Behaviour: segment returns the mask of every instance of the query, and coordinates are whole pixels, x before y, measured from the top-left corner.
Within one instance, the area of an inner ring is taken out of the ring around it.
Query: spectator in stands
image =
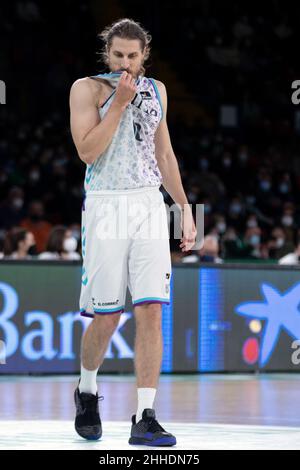
[[[283,212],[281,218],[281,223],[284,228],[287,240],[289,241],[293,241],[294,237],[294,231],[296,227],[295,220],[295,208],[293,203],[289,202],[288,202],[284,204],[283,208]]]
[[[0,233],[0,259],[3,259],[4,255],[4,241],[5,237],[4,236],[4,232],[2,233]]]
[[[34,234],[38,253],[45,251],[47,242],[51,229],[51,224],[45,220],[44,211],[44,204],[38,201],[34,201],[29,205],[28,214],[28,218],[21,221],[20,226],[26,229]]]
[[[195,253],[189,255],[182,258],[182,262],[186,263],[193,262],[203,262],[222,263],[223,261],[219,256],[219,245],[218,238],[214,235],[208,235],[204,237],[204,243],[202,248]]]
[[[223,236],[226,231],[227,226],[226,219],[223,214],[217,213],[216,212],[214,219],[214,226],[211,231],[211,234],[215,234],[217,236]]]
[[[33,233],[21,228],[16,227],[8,231],[5,238],[4,243],[4,258],[8,258],[18,260],[22,260],[31,259],[33,254],[35,256],[35,239]]]
[[[224,253],[224,258],[227,259],[232,259],[232,260],[236,259],[249,258],[251,253],[253,249],[251,245],[245,244],[243,240],[239,235],[236,228],[229,226],[225,233],[222,241]]]
[[[76,252],[77,247],[78,243],[76,239],[72,234],[72,231],[67,228],[63,226],[56,226],[51,231],[47,245],[47,251],[42,253],[37,257],[41,260],[80,260],[81,258],[78,252]]]
[[[294,246],[292,242],[287,240],[285,231],[282,227],[278,226],[273,229],[271,233],[271,238],[268,243],[269,257],[273,259],[279,259],[289,253],[293,252]]]
[[[258,227],[258,220],[256,214],[250,214],[247,219],[246,222],[246,227],[249,228],[254,228]]]
[[[246,230],[244,237],[244,241],[245,245],[251,247],[250,255],[249,258],[253,258],[260,259],[262,258],[262,250],[261,252],[262,244],[262,231],[260,227],[248,227]]]
[[[282,265],[296,265],[300,264],[300,239],[299,237],[297,244],[296,248],[295,248],[294,252],[289,253],[286,255],[279,259],[278,263]]]
[[[241,230],[245,223],[245,208],[242,199],[237,196],[231,199],[228,209],[228,222],[230,226],[234,227],[238,230]]]
[[[169,0],[162,5],[162,15],[157,20],[157,34],[162,35],[158,42],[160,50],[176,75],[175,100],[170,118],[170,128],[190,203],[205,203],[205,229],[210,233],[220,237],[224,259],[259,259],[269,257],[276,260],[294,252],[293,240],[298,239],[300,196],[300,160],[298,156],[298,139],[299,127],[286,85],[291,82],[299,63],[292,44],[299,43],[300,29],[296,27],[293,2],[286,2],[282,8],[284,14],[278,19],[278,6],[256,15],[249,15],[246,5],[240,2],[236,14],[225,14],[221,2],[198,2],[203,14],[194,15],[194,9],[184,9],[184,14],[168,23],[164,21],[164,16],[173,3]],[[74,152],[69,130],[68,118],[69,112],[67,96],[68,84],[76,77],[94,73],[94,59],[85,54],[93,41],[93,2],[82,0],[72,9],[72,20],[59,24],[55,7],[43,9],[35,0],[18,1],[12,6],[2,1],[0,8],[1,67],[7,83],[14,83],[13,70],[28,70],[21,85],[14,88],[14,100],[23,106],[0,106],[0,229],[8,230],[20,224],[35,235],[38,253],[46,250],[46,245],[52,225],[65,224],[72,230],[72,234],[79,242],[80,232],[76,226],[80,221],[80,210],[83,194],[82,184],[85,167]],[[163,36],[171,35],[177,20],[179,28],[185,26],[189,54],[183,54],[178,65],[177,47],[170,48]],[[236,127],[220,127],[219,113],[222,105],[232,103],[238,110]],[[245,237],[245,230],[260,226],[262,240],[259,258],[251,256],[254,248],[248,241],[257,242],[257,234]],[[172,259],[176,261],[181,259],[177,241],[171,239]],[[69,2],[61,2],[60,7],[60,19],[68,16]],[[139,8],[142,16],[147,10],[136,0],[131,0],[132,9]],[[199,59],[194,64],[194,74],[185,74],[195,54]],[[56,54],[56,42],[64,45],[60,54]],[[37,207],[35,200],[42,200],[46,208]],[[77,24],[81,24],[81,34],[76,36]],[[16,28],[23,41],[17,41]],[[186,89],[192,90],[192,94],[186,95]],[[40,45],[34,53],[34,44]],[[44,208],[48,221],[44,220]]]
[[[24,192],[22,188],[15,186],[10,189],[6,198],[0,206],[0,227],[8,230],[14,226],[18,226],[24,215]]]

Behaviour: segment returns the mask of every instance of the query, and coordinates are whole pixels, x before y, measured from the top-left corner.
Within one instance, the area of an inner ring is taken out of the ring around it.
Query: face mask
[[[284,194],[288,193],[290,189],[288,184],[284,183],[282,183],[279,187],[279,191],[283,194]]]
[[[66,252],[72,252],[76,251],[77,247],[77,240],[73,237],[69,237],[65,239],[63,243],[63,250]]]
[[[217,224],[217,229],[219,233],[224,233],[226,230],[226,224],[223,222],[221,222]]]
[[[285,240],[283,238],[279,238],[277,239],[276,240],[276,248],[281,248],[284,244]]]
[[[30,180],[36,182],[34,181],[38,181],[40,177],[40,173],[38,171],[35,171],[31,172],[29,176]]]
[[[282,220],[282,224],[286,226],[290,226],[293,225],[293,218],[291,216],[287,215],[283,217]]]
[[[250,219],[249,221],[248,219],[247,226],[249,228],[256,228],[258,225],[256,220],[252,219]]]
[[[223,163],[224,167],[229,168],[231,165],[231,159],[227,158],[223,160]]]
[[[206,170],[208,168],[209,164],[208,160],[203,158],[203,159],[200,160],[200,167],[202,170]]]
[[[80,239],[81,233],[79,230],[72,230],[72,236],[78,241]]]
[[[237,241],[237,235],[234,233],[229,233],[227,236],[227,240],[230,241]]]
[[[249,195],[251,196],[247,196],[246,198],[247,204],[253,205],[254,203],[255,205],[256,200],[255,196]]]
[[[269,191],[271,187],[271,185],[270,181],[266,180],[263,180],[262,182],[261,180],[260,187],[263,191]]]
[[[193,203],[196,201],[198,196],[193,192],[189,192],[188,195],[188,200]]]
[[[21,198],[15,198],[14,200],[13,198],[12,205],[13,207],[18,210],[22,208],[23,206],[24,200]]]
[[[248,154],[245,152],[241,152],[239,155],[239,160],[244,163],[245,162],[248,160]]]
[[[210,214],[211,212],[211,208],[210,204],[205,204],[204,207],[204,213],[206,214]]]
[[[256,235],[252,235],[250,238],[250,240],[249,240],[251,245],[254,246],[256,246],[260,244],[260,236]]]
[[[239,214],[241,212],[242,208],[240,204],[232,204],[230,207],[230,212],[234,214]]]

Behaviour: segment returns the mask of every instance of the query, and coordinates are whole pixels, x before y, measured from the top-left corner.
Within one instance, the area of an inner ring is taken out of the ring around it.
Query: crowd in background
[[[231,1],[231,8],[203,0],[198,2],[199,13],[195,16],[192,1],[183,6],[182,15],[172,16],[172,2],[166,1],[160,9],[158,18],[147,21],[150,7],[131,0],[125,15],[134,17],[134,11],[138,11],[141,22],[150,28],[153,38],[153,59],[159,47],[159,55],[175,73],[180,84],[189,90],[202,112],[201,116],[189,121],[189,103],[186,104],[186,115],[176,113],[176,99],[169,103],[168,121],[172,142],[189,202],[205,204],[205,241],[202,250],[184,255],[179,251],[179,240],[170,239],[173,261],[225,262],[233,260],[264,261],[296,264],[300,255],[300,113],[291,102],[291,83],[300,76],[295,45],[299,43],[298,17],[292,6],[273,0],[271,8],[250,9],[241,2]],[[0,256],[16,259],[81,259],[80,225],[85,165],[79,159],[70,135],[68,109],[69,88],[75,79],[97,72],[95,49],[99,46],[95,40],[97,31],[91,3],[87,0],[74,3],[64,0],[60,4],[59,15],[47,2],[43,4],[32,1],[0,4],[1,27],[0,76],[8,85],[7,105],[0,107]],[[155,63],[151,63],[149,75],[164,81],[164,77],[155,77]],[[173,203],[162,187],[166,203]]]

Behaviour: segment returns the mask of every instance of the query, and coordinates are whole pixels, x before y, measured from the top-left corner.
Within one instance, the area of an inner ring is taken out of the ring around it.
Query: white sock
[[[98,369],[91,371],[88,370],[84,368],[82,364],[81,365],[81,374],[79,386],[79,392],[90,393],[94,395],[96,395],[98,390],[97,389],[97,384],[96,379],[98,371]]]
[[[156,393],[156,389],[154,388],[139,388],[137,389],[138,399],[138,407],[136,415],[136,423],[138,423],[142,418],[142,414],[144,410],[144,409],[148,408],[153,409],[153,405]]]

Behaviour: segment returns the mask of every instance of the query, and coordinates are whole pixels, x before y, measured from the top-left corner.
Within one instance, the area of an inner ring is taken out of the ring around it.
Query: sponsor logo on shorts
[[[102,302],[96,302],[95,298],[92,298],[92,301],[93,305],[104,306],[110,306],[117,305],[119,303],[119,299],[115,300],[117,301],[111,302],[106,302],[100,303]]]
[[[103,306],[118,305],[116,304],[120,301],[118,300],[114,302],[107,302],[100,304]]]

